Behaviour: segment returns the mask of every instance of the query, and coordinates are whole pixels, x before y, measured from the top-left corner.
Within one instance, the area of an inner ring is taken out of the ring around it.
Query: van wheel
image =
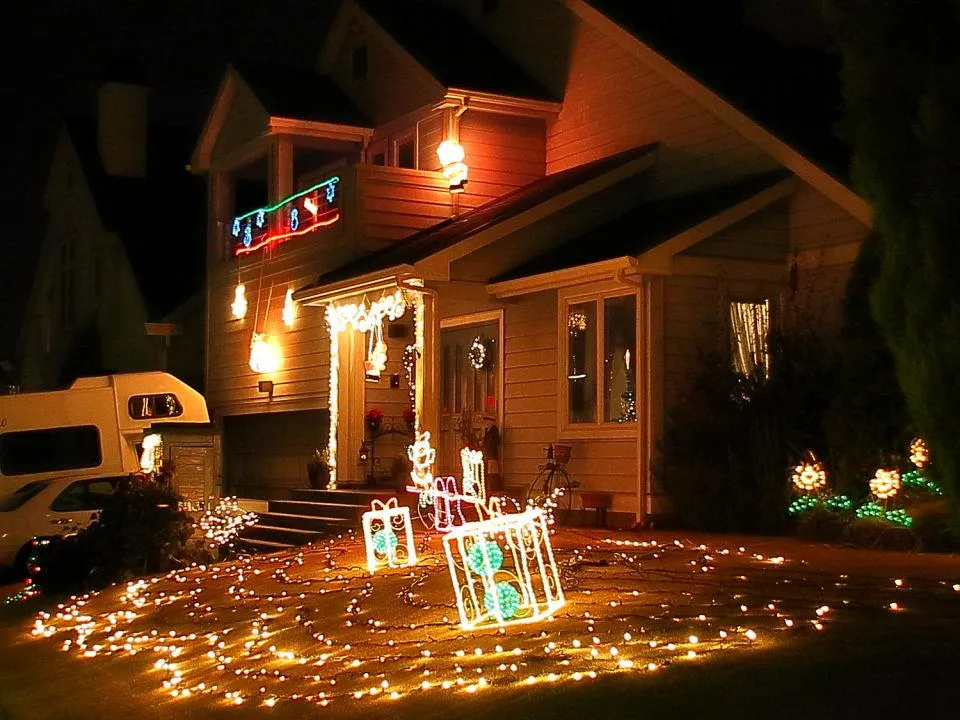
[[[29,560],[34,550],[33,539],[21,548],[14,559],[13,570],[16,579],[21,580],[27,577],[28,573],[28,566]]]

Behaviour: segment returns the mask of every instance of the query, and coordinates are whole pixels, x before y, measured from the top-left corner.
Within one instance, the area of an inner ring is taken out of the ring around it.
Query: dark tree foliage
[[[880,276],[872,291],[872,311],[891,349],[909,413],[931,448],[935,470],[947,489],[956,516],[960,517],[960,443],[956,442],[960,418],[960,212],[960,7],[949,0],[827,0],[826,9],[844,58],[843,80],[847,108],[842,130],[854,146],[853,177],[857,190],[872,202],[879,239]]]
[[[191,518],[179,508],[179,497],[167,484],[135,475],[125,480],[104,507],[97,522],[73,537],[54,541],[40,548],[35,558],[33,578],[45,593],[74,592],[102,587],[121,578],[167,571],[181,564],[178,559],[192,530]]]

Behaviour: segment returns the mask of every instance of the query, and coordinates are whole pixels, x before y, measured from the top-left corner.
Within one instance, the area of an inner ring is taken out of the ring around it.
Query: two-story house
[[[201,389],[203,377],[203,229],[206,202],[204,182],[185,171],[195,133],[178,127],[157,126],[149,122],[149,90],[135,70],[114,64],[99,89],[96,118],[74,117],[63,122],[43,195],[47,221],[20,342],[21,379],[24,390],[62,387],[78,376],[150,370],[167,370]]]
[[[689,387],[699,350],[726,350],[744,372],[762,361],[770,326],[812,313],[825,334],[836,329],[845,278],[872,221],[869,205],[788,138],[709,85],[710,66],[670,55],[669,34],[649,39],[625,4],[600,0],[345,0],[312,73],[240,64],[228,69],[193,157],[192,168],[209,179],[206,389],[210,410],[223,423],[227,490],[251,497],[280,497],[290,487],[306,487],[305,463],[315,447],[330,450],[336,484],[360,481],[370,472],[367,413],[379,409],[388,420],[414,409],[417,426],[431,432],[441,473],[456,473],[463,425],[499,428],[499,468],[508,489],[531,483],[550,442],[573,446],[569,469],[583,491],[609,493],[617,522],[641,521],[662,509],[652,470],[666,409]],[[404,440],[374,451],[380,459],[403,453]]]

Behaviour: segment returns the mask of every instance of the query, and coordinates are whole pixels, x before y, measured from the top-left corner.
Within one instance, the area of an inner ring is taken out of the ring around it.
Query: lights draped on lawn
[[[911,578],[908,588],[894,583],[893,578],[858,572],[866,563],[862,560],[837,570],[836,583],[826,581],[815,555],[808,559],[761,555],[742,547],[575,535],[564,536],[556,558],[569,580],[565,606],[541,622],[467,635],[452,623],[448,566],[430,547],[416,567],[371,578],[365,566],[363,544],[354,537],[337,538],[295,553],[238,559],[228,564],[197,566],[70,599],[37,615],[32,629],[33,645],[10,652],[35,652],[47,641],[64,651],[60,661],[77,681],[71,696],[78,718],[87,706],[85,693],[129,691],[132,706],[191,699],[179,713],[205,715],[234,706],[271,708],[285,704],[287,713],[306,715],[327,705],[342,713],[393,714],[382,703],[431,695],[463,701],[471,693],[509,693],[530,685],[557,684],[557,690],[611,675],[683,671],[683,664],[725,656],[757,645],[772,650],[864,611],[875,622],[874,607],[891,612],[927,608],[939,618],[960,591],[960,578]],[[522,591],[503,577],[522,600],[495,583],[490,600],[481,599],[481,612],[524,615]],[[507,551],[503,538],[487,537],[489,541]]]
[[[362,524],[366,551],[367,569],[372,574],[379,568],[384,566],[392,568],[404,565],[411,566],[416,564],[417,558],[409,508],[399,507],[396,497],[387,501],[373,500],[370,511],[363,513]],[[403,533],[405,543],[401,544],[397,533]]]

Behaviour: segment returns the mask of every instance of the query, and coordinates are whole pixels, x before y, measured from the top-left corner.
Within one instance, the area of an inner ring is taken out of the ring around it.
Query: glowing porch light
[[[292,328],[296,317],[296,304],[293,298],[293,289],[288,289],[286,293],[285,299],[282,311],[282,319],[286,328]]]
[[[253,332],[249,365],[252,370],[257,373],[272,373],[279,369],[281,362],[280,350],[275,341],[264,334]]]
[[[437,147],[437,154],[442,167],[442,172],[448,181],[450,191],[456,193],[464,191],[467,182],[468,166],[463,162],[465,155],[463,147],[459,143],[449,140],[445,140]]]
[[[234,299],[231,305],[232,316],[236,319],[243,319],[246,315],[248,303],[245,297],[245,286],[242,284],[238,284],[235,289],[234,294]]]

